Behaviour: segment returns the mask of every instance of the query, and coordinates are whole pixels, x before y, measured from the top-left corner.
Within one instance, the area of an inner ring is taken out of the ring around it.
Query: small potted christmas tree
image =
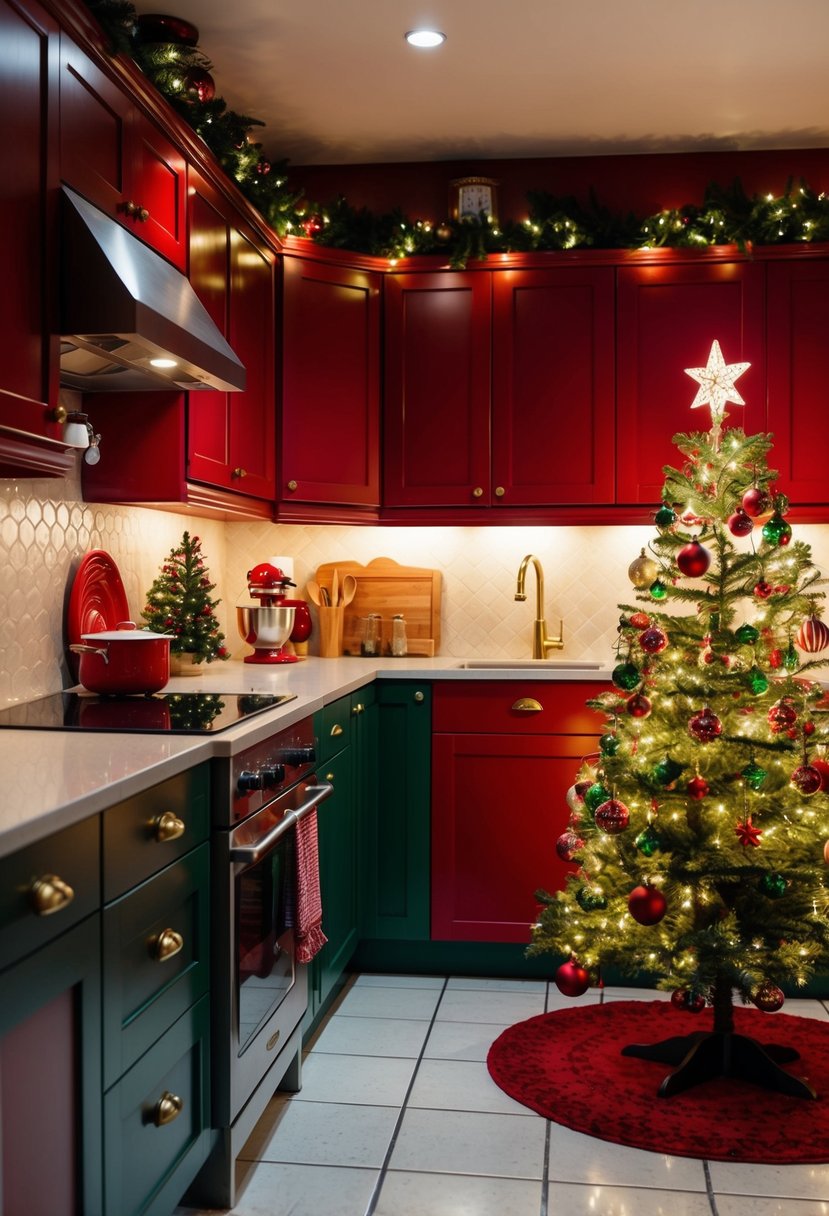
[[[200,538],[185,531],[180,544],[171,550],[147,595],[147,602],[142,615],[152,630],[171,635],[171,672],[176,675],[201,674],[196,665],[230,657],[214,611],[220,600],[211,598],[210,593],[215,587],[207,572],[201,549]]]

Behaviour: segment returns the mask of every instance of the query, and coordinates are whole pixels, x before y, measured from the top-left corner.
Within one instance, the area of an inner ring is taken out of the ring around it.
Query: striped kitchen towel
[[[328,940],[322,929],[322,904],[319,876],[318,831],[317,814],[316,808],[298,822],[296,829],[297,877],[296,960],[301,963],[309,963]]]

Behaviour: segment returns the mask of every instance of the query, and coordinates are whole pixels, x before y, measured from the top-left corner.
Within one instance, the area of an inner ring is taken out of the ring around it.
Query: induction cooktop
[[[0,709],[0,727],[23,729],[72,730],[124,733],[215,734],[248,719],[252,716],[295,699],[295,694],[223,693],[188,692],[118,697],[108,697],[89,693],[61,692],[31,701],[20,703]]]

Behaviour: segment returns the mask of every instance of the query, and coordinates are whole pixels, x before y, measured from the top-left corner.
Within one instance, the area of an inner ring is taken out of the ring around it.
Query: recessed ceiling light
[[[405,34],[405,39],[410,45],[421,48],[433,48],[442,44],[446,39],[446,35],[440,31],[428,29],[419,29],[410,31]]]
[[[157,368],[166,369],[177,367],[177,361],[173,359],[157,357],[149,360],[150,365]]]

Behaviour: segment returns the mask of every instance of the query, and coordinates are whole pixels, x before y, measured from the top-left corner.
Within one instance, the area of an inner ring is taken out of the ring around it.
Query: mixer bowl
[[[294,625],[295,607],[254,605],[256,606],[237,606],[237,625],[240,635],[258,654],[249,657],[263,662],[272,661],[290,635]]]

